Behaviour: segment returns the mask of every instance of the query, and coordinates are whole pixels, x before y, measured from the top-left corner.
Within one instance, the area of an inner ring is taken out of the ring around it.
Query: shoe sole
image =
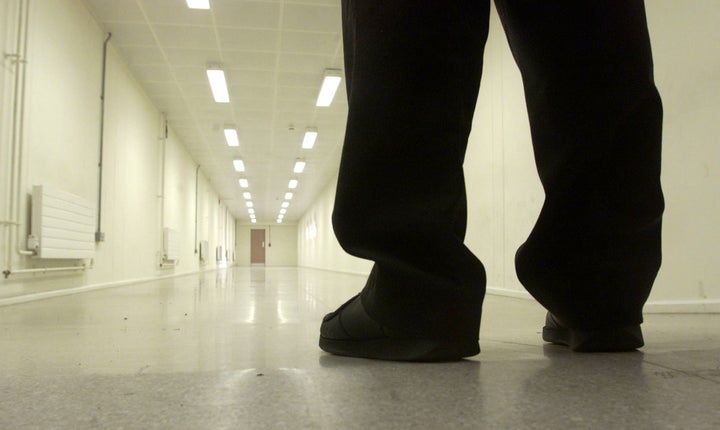
[[[568,346],[572,351],[581,352],[618,352],[633,351],[643,346],[644,342],[642,332],[639,325],[606,329],[591,330],[575,329],[560,327],[544,327],[542,336],[545,341],[556,344]]]
[[[363,340],[339,340],[320,337],[319,345],[322,350],[337,355],[353,357],[397,361],[436,362],[457,361],[463,358],[479,354],[480,350],[478,342],[458,343],[445,343],[436,341],[417,339],[408,339],[390,338]]]

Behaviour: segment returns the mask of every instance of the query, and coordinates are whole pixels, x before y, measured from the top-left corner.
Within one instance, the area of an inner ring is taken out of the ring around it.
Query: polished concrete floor
[[[329,356],[316,347],[320,319],[362,287],[363,277],[306,269],[284,268],[235,268],[225,270],[0,307],[0,429],[148,429],[535,429],[720,429],[720,315],[648,315],[644,327],[647,346],[639,352],[619,354],[580,354],[542,343],[539,333],[544,313],[538,305],[526,300],[487,296],[480,339],[482,354],[457,363],[424,364],[384,362]]]

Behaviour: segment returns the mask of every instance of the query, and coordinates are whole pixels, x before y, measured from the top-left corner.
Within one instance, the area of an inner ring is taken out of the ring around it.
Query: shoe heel
[[[594,329],[577,329],[565,327],[553,316],[549,314],[542,335],[544,341],[567,346],[572,350],[578,352],[619,352],[636,350],[644,345],[644,341],[640,325]]]

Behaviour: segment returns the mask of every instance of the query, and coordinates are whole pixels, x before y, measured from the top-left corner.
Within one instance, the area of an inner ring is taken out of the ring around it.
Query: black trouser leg
[[[527,241],[517,253],[516,266],[520,281],[544,306],[569,325],[582,328],[637,324],[642,323],[642,307],[647,298],[661,261],[661,219],[664,205],[660,184],[660,166],[662,107],[653,79],[652,61],[643,0],[593,1],[569,0],[561,1],[497,0],[498,8],[514,55],[522,73],[537,165],[546,196],[540,216]]]
[[[487,36],[489,0],[476,1],[343,0],[343,25],[349,112],[337,190],[333,221],[337,238],[345,250],[354,255],[376,262],[361,299],[369,314],[384,326],[420,336],[442,338],[477,338],[485,281],[484,267],[463,244],[466,222],[465,188],[462,166],[480,81],[483,48]]]

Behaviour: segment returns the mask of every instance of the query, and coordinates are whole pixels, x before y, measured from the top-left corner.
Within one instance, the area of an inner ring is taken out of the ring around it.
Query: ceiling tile
[[[288,30],[298,30],[335,33],[340,31],[341,15],[341,10],[338,2],[333,6],[320,6],[304,4],[286,4],[284,8],[283,23],[283,29]]]
[[[299,54],[310,54],[315,55],[319,54],[331,56],[335,56],[341,36],[340,32],[334,33],[322,33],[291,31],[284,31],[281,36],[281,51]]]
[[[279,35],[279,31],[274,30],[245,29],[225,27],[218,27],[217,31],[221,46],[223,50],[243,50],[255,52],[261,51],[268,52],[275,52],[277,49]]]
[[[149,22],[160,24],[169,24],[197,26],[212,26],[212,11],[208,10],[190,9],[184,0],[141,0],[142,8]]]
[[[215,21],[218,26],[241,27],[260,29],[277,29],[279,25],[281,5],[277,3],[229,0],[230,1],[218,1],[214,2],[215,10]]]
[[[219,49],[196,49],[174,48],[164,48],[164,53],[170,65],[178,67],[187,67],[192,66],[205,68],[210,63],[220,62],[222,55]]]
[[[153,25],[153,29],[161,45],[166,48],[200,49],[215,50],[218,48],[218,44],[214,29],[209,26],[186,26],[174,25],[159,24]]]

